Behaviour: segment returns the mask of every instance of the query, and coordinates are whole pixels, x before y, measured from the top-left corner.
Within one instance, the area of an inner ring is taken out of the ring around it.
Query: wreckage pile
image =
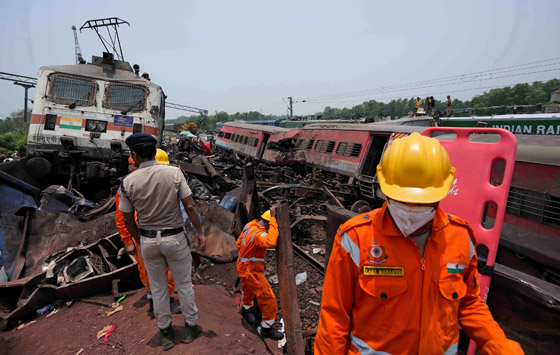
[[[48,305],[85,297],[110,289],[115,300],[143,288],[137,274],[136,261],[126,253],[114,224],[115,195],[116,188],[109,189],[109,194],[100,201],[87,200],[76,188],[69,190],[60,185],[51,185],[43,188],[31,180],[25,181],[0,171],[1,188],[8,203],[2,204],[2,240],[7,252],[3,253],[2,265],[6,276],[1,284],[0,315],[2,329],[10,329],[37,316],[36,311]],[[205,250],[197,251],[195,261],[198,267],[193,278],[194,284],[217,284],[223,287],[233,296],[239,291],[235,266],[237,254],[235,241],[244,225],[280,200],[289,207],[289,218],[295,256],[295,277],[303,330],[312,336],[317,328],[322,288],[326,249],[325,245],[327,210],[331,203],[340,204],[331,192],[319,182],[335,183],[312,172],[296,171],[290,167],[272,167],[228,156],[215,155],[207,157],[196,152],[187,153],[183,151],[171,156],[171,161],[179,166],[186,175],[203,222],[203,228],[208,240]],[[266,273],[279,302],[279,319],[283,316],[279,293],[279,280],[275,253],[268,252]],[[193,233],[192,226],[187,227],[187,233]],[[19,216],[10,220],[4,216]]]

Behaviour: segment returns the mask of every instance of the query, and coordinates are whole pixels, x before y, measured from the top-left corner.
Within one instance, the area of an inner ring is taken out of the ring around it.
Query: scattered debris
[[[125,308],[121,305],[119,306],[113,310],[108,312],[105,312],[106,316],[108,317],[118,312],[119,312]]]
[[[307,280],[307,272],[303,272],[296,275],[295,279],[296,281],[296,285],[299,285],[303,283]]]
[[[104,342],[105,344],[110,334],[116,329],[117,325],[118,324],[113,324],[115,325],[110,325],[106,326],[101,330],[97,333],[97,339],[99,339],[104,336],[103,344]]]
[[[53,315],[54,314],[58,313],[59,309],[56,308],[45,317],[47,318]]]
[[[20,325],[12,331],[14,331],[19,330],[24,328],[32,324],[37,322],[38,321],[34,320],[26,323],[24,323]]]
[[[274,284],[278,284],[279,283],[279,279],[277,274],[276,274],[274,275],[273,275],[268,279],[270,283]]]

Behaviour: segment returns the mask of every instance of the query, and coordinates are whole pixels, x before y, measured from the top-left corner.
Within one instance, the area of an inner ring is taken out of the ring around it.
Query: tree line
[[[456,111],[463,109],[474,109],[473,113],[477,115],[487,115],[492,113],[492,109],[484,109],[485,107],[500,106],[527,105],[545,104],[549,102],[551,93],[560,89],[560,79],[554,79],[544,82],[524,83],[506,87],[494,89],[475,96],[470,100],[463,101],[452,97],[452,108]],[[326,106],[323,111],[312,115],[316,118],[349,119],[359,116],[365,117],[388,116],[394,119],[408,115],[414,111],[416,97],[395,99],[387,103],[374,100],[370,100],[349,108],[337,108]],[[259,112],[252,111],[245,113],[238,112],[231,114],[224,112],[219,112],[215,115],[208,116],[205,128],[209,130],[215,129],[217,122],[236,120],[243,120],[247,121],[262,120],[287,119],[287,115],[264,115]],[[200,122],[201,115],[194,116],[181,116],[175,119],[166,121],[167,124]],[[439,98],[435,97],[434,111],[445,112],[447,104],[447,96]],[[506,113],[504,108],[496,113]],[[421,98],[426,106],[426,98]],[[529,112],[535,112],[533,107]]]
[[[507,87],[494,89],[464,101],[457,99],[452,99],[452,108],[456,111],[466,108],[473,108],[476,115],[490,115],[491,110],[483,108],[494,106],[532,105],[549,103],[552,92],[560,89],[560,79],[553,79],[545,82],[535,82],[531,84],[525,83]],[[339,119],[349,119],[356,116],[373,117],[381,115],[394,118],[402,117],[414,111],[415,97],[392,100],[387,103],[374,100],[370,100],[349,108],[335,108],[328,106],[321,112],[315,113],[315,117]],[[24,122],[23,114],[24,110],[20,110],[12,113],[4,119],[0,119],[0,154],[11,155],[16,150],[21,156],[25,155],[27,135],[29,124]],[[264,115],[259,112],[251,111],[246,113],[238,112],[231,114],[224,112],[217,112],[217,114],[208,116],[206,123],[206,130],[214,130],[217,122],[236,120],[245,120],[249,121],[258,120],[288,119],[286,115]],[[181,116],[175,119],[166,121],[167,124],[178,123],[200,123],[201,115]],[[445,111],[447,103],[445,96],[441,98],[435,97],[435,110]],[[27,117],[32,117],[30,111]]]
[[[21,156],[25,156],[26,152],[27,134],[29,126],[29,123],[24,122],[24,109],[11,113],[9,116],[2,120],[0,120],[0,153],[10,157],[15,151]],[[31,112],[30,110],[27,117],[31,117]]]

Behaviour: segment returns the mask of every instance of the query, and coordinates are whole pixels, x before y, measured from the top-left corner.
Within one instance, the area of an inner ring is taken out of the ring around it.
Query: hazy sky
[[[496,86],[556,78],[560,77],[560,0],[435,1],[290,1],[210,1],[151,1],[1,0],[0,5],[0,71],[36,77],[39,66],[70,64],[75,62],[72,24],[79,28],[89,19],[118,17],[129,22],[131,26],[121,26],[119,32],[126,61],[140,65],[142,72],[148,72],[152,80],[162,86],[170,102],[232,113],[253,110],[268,114],[286,114],[286,97],[294,97],[294,114],[311,114],[323,110],[324,106],[349,107],[371,99],[387,101],[394,98],[432,95],[443,101],[446,94],[465,99]],[[0,79],[0,118],[23,107],[23,89]],[[89,62],[92,55],[101,55],[103,48],[94,32],[85,29],[78,36],[84,58]],[[174,118],[185,113],[168,109],[167,118]],[[443,77],[456,77],[443,81],[429,82]],[[400,85],[421,82],[407,87]],[[480,73],[475,76],[458,75]]]

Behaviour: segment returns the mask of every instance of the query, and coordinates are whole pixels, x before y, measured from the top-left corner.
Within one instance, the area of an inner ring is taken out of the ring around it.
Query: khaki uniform
[[[121,196],[119,209],[124,212],[131,212],[136,208],[140,235],[140,246],[152,291],[154,306],[154,314],[160,329],[166,329],[171,323],[171,315],[169,304],[167,268],[169,268],[176,284],[175,288],[178,293],[182,312],[185,318],[185,322],[190,326],[196,325],[198,317],[198,310],[195,303],[191,278],[192,258],[186,237],[182,231],[165,236],[169,230],[182,228],[183,220],[180,205],[180,200],[191,195],[191,191],[181,171],[176,167],[159,164],[155,160],[141,163],[138,170],[128,175],[121,183]]]

